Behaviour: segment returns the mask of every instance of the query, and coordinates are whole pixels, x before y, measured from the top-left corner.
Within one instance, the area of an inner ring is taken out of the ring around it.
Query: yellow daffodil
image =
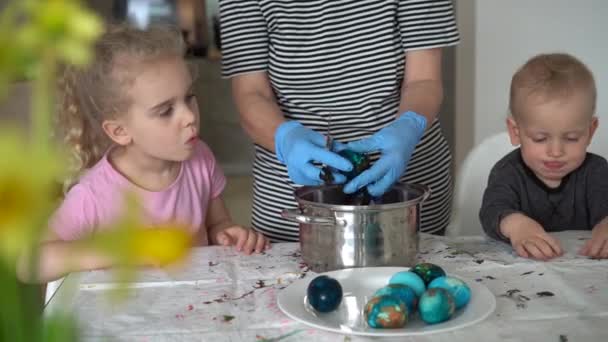
[[[23,46],[34,51],[49,50],[55,51],[55,55],[64,61],[76,65],[85,65],[91,58],[91,47],[95,40],[102,32],[103,26],[100,20],[74,0],[51,0],[45,1],[31,0],[26,3],[26,9],[31,17],[31,23],[23,28],[19,33]]]
[[[140,214],[141,208],[134,195],[128,193],[123,217],[110,228],[102,230],[93,236],[91,242],[93,246],[102,252],[113,257],[117,264],[127,266],[133,265],[138,266],[146,265],[151,266],[165,266],[179,261],[185,258],[192,244],[193,238],[191,234],[184,225],[169,223],[151,226],[142,222]]]
[[[76,0],[22,0],[9,2],[0,13],[0,80],[0,100],[6,92],[9,82],[16,79],[32,79],[49,68],[53,68],[52,64],[59,62],[76,65],[84,65],[92,59],[92,46],[103,30],[103,25],[101,20]]]
[[[45,227],[47,219],[57,202],[57,191],[63,169],[62,156],[47,149],[43,154],[31,146],[26,139],[14,133],[15,130],[0,131],[0,155],[2,159],[0,166],[0,255],[12,260],[25,248],[35,241]]]

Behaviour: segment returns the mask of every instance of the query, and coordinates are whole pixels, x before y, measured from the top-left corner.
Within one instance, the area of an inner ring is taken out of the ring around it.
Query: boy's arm
[[[586,179],[587,200],[587,204],[589,215],[589,219],[590,229],[592,229],[601,223],[605,219],[608,217],[608,200],[606,200],[608,192],[608,163],[603,157],[598,157],[594,159],[594,163],[589,163],[588,172]]]
[[[516,170],[512,167],[508,165],[501,167],[497,164],[492,170],[488,179],[488,184],[484,192],[482,203],[479,214],[480,221],[483,228],[487,235],[495,239],[509,242],[508,237],[504,235],[501,229],[501,221],[508,216],[515,213],[520,213],[521,207],[519,187],[516,181]]]
[[[589,215],[589,227],[592,231],[591,239],[586,242],[579,253],[593,258],[608,258],[608,220],[608,202],[606,199],[606,193],[608,193],[608,163],[604,158],[596,157],[593,163],[589,163],[587,177],[585,178],[586,196],[586,204]]]

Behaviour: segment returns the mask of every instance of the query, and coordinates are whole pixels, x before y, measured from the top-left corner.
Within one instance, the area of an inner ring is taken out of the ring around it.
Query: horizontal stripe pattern
[[[454,45],[459,41],[451,1],[427,0],[220,0],[223,76],[228,77],[253,72],[267,72],[279,106],[287,119],[300,121],[304,125],[325,134],[331,125],[331,134],[337,140],[347,142],[367,137],[391,123],[397,114],[405,62],[405,51]],[[432,190],[432,195],[422,208],[421,229],[428,232],[442,233],[449,219],[452,190],[450,171],[451,156],[437,120],[427,131],[415,151],[403,181],[427,184]],[[289,180],[285,166],[280,163],[272,153],[257,145],[254,165],[254,197],[252,225],[275,241],[298,241],[298,225],[280,218],[281,209],[297,207],[292,193],[297,186]]]

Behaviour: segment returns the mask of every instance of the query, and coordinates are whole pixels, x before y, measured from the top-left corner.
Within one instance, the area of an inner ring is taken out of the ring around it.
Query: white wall
[[[504,121],[508,105],[508,93],[511,77],[517,68],[533,55],[544,52],[567,52],[576,56],[588,65],[595,75],[598,91],[598,114],[602,123],[608,127],[608,43],[608,1],[601,0],[455,0],[462,42],[457,48],[456,93],[456,164],[460,163],[470,148],[488,136],[505,129]]]

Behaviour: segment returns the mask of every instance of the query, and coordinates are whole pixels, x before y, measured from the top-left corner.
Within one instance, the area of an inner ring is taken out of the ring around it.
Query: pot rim
[[[385,204],[359,205],[342,205],[314,202],[301,199],[302,196],[310,191],[319,189],[336,188],[343,187],[339,184],[333,185],[303,186],[295,190],[295,196],[296,200],[300,206],[312,206],[337,211],[381,211],[393,209],[398,209],[415,205],[424,202],[430,195],[430,188],[425,185],[414,183],[395,183],[390,189],[396,188],[401,190],[414,189],[420,192],[421,196],[408,201]]]

